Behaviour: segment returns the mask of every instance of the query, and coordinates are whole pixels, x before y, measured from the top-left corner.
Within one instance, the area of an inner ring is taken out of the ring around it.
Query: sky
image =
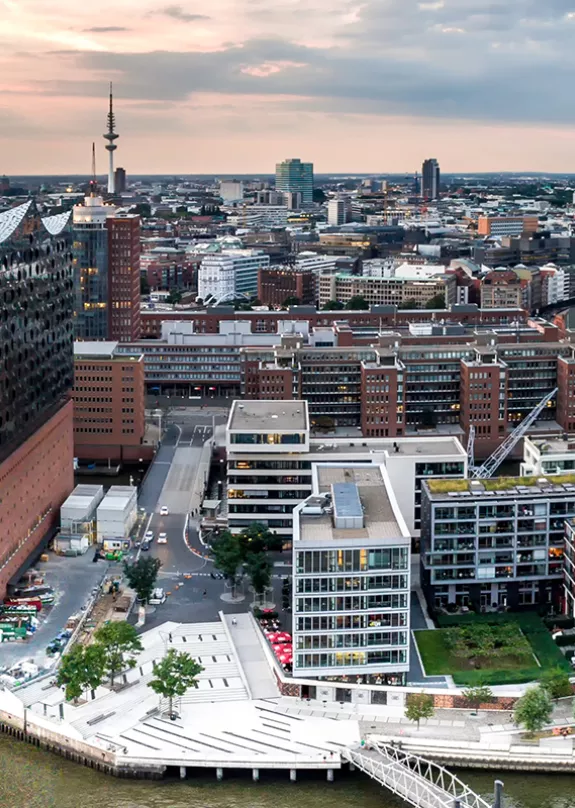
[[[147,0],[0,0],[0,175],[89,173],[92,141],[96,141],[99,174],[106,171],[105,141],[108,83],[113,80],[118,138],[116,161],[130,173],[273,173],[276,162],[292,156],[314,163],[316,172],[414,172],[426,157],[437,157],[444,172],[513,171],[575,172],[575,0],[209,0],[182,0],[178,3]]]

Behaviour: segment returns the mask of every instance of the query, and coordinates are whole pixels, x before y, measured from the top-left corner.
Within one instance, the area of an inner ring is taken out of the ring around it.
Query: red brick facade
[[[16,449],[0,466],[0,598],[5,595],[7,583],[18,570],[49,530],[57,524],[60,507],[73,488],[73,406],[70,400],[25,442]]]

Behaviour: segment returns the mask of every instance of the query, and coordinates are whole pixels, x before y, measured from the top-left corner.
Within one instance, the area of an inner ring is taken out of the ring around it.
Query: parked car
[[[158,544],[166,544],[167,542],[167,534],[164,532],[160,532],[158,536]]]
[[[169,511],[167,506],[162,506],[160,510],[160,515],[163,516],[167,516],[169,515]]]
[[[164,603],[166,599],[165,591],[161,588],[157,588],[153,590],[149,603],[152,605],[160,605]]]

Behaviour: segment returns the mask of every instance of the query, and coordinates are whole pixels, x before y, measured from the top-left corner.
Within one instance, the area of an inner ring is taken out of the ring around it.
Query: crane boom
[[[543,410],[558,392],[556,387],[553,391],[546,395],[532,411],[514,430],[506,439],[485,462],[482,466],[475,468],[471,471],[471,477],[475,478],[484,479],[490,478],[513,449],[520,439],[524,436],[528,429],[535,421]]]

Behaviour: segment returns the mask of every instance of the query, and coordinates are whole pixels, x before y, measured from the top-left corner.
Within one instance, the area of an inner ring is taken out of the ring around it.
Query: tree
[[[365,311],[369,309],[369,305],[363,296],[354,296],[345,304],[345,309],[350,310],[361,310]]]
[[[181,302],[182,298],[182,293],[178,290],[171,290],[166,298],[166,303],[171,304],[177,304]]]
[[[83,691],[89,688],[94,689],[100,685],[103,679],[105,670],[105,655],[102,646],[95,644],[86,647],[76,644],[67,655],[66,653],[62,658],[56,679],[57,685],[65,687],[65,696],[67,701],[73,700],[75,704]]]
[[[417,309],[420,307],[419,306],[418,302],[414,299],[408,299],[399,305],[399,309],[410,310]]]
[[[138,561],[132,564],[124,562],[124,572],[132,589],[136,591],[138,598],[142,603],[147,604],[150,598],[155,586],[159,569],[162,565],[160,560],[150,556],[140,557]]]
[[[141,275],[140,278],[140,294],[143,295],[148,295],[150,292],[150,286],[148,280],[146,276]]]
[[[550,696],[554,699],[571,696],[573,695],[573,690],[568,673],[558,669],[547,670],[542,674],[540,685],[549,692]]]
[[[514,711],[514,720],[516,725],[524,727],[529,733],[533,733],[539,730],[549,722],[552,714],[553,708],[552,699],[547,689],[539,685],[528,689],[522,697],[517,701]]]
[[[211,547],[214,565],[224,576],[230,585],[233,597],[235,595],[243,559],[243,555],[238,535],[225,530],[212,542]]]
[[[110,677],[110,683],[113,688],[115,675],[126,667],[133,668],[137,662],[131,655],[142,650],[142,645],[134,626],[125,621],[106,623],[95,632],[94,638],[104,649],[106,661],[106,670]]]
[[[441,294],[437,294],[428,300],[425,305],[425,309],[444,309],[446,303],[445,299],[445,295]]]
[[[283,301],[282,306],[286,308],[287,308],[291,306],[295,306],[300,305],[300,299],[296,296],[289,296]]]
[[[198,687],[197,677],[203,672],[204,668],[187,653],[170,649],[159,663],[153,662],[153,674],[155,678],[148,683],[149,687],[161,696],[169,700],[169,714],[172,715],[173,698],[177,696],[183,696],[188,689]]]
[[[272,566],[270,561],[265,552],[259,552],[257,553],[249,553],[244,563],[244,570],[250,579],[255,594],[261,596],[269,586],[271,581]]]
[[[325,311],[334,311],[338,310],[340,311],[344,309],[342,302],[331,300],[329,300],[323,305],[322,310]]]
[[[313,188],[313,203],[323,204],[327,198],[325,192],[320,188]]]
[[[434,701],[432,696],[422,692],[417,694],[409,694],[407,698],[407,705],[405,711],[405,715],[409,720],[417,722],[417,728],[419,728],[421,718],[431,718],[434,713]]]
[[[266,524],[256,522],[252,522],[245,528],[241,532],[238,537],[239,544],[242,555],[242,562],[245,562],[250,554],[256,554],[268,552],[281,551],[283,544],[281,537],[269,530]]]
[[[472,709],[476,712],[479,710],[481,704],[488,703],[493,699],[493,694],[490,687],[478,685],[480,686],[471,687],[463,691],[463,697]]]

